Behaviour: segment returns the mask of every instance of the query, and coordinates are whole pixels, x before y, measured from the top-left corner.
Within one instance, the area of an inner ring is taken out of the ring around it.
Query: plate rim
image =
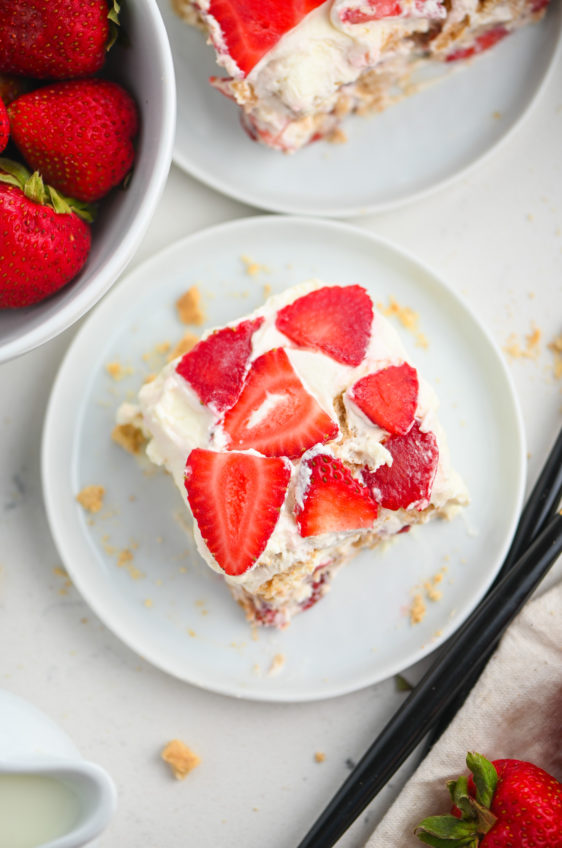
[[[547,11],[551,18],[550,25],[558,29],[551,56],[536,89],[523,109],[505,132],[484,151],[466,165],[448,176],[437,180],[434,184],[392,200],[365,204],[330,207],[322,203],[312,204],[306,208],[302,205],[281,202],[265,203],[252,192],[248,193],[227,184],[191,161],[178,147],[178,132],[174,141],[172,158],[174,163],[180,170],[221,194],[246,205],[250,205],[261,210],[287,215],[335,218],[359,218],[394,210],[423,199],[457,182],[494,156],[524,124],[538,103],[553,74],[555,65],[562,50],[562,4],[551,1]]]
[[[71,342],[62,359],[51,388],[44,418],[41,439],[41,486],[49,528],[58,552],[81,596],[110,632],[135,653],[157,668],[184,682],[214,693],[258,702],[301,703],[342,696],[381,682],[418,662],[444,644],[462,624],[484,597],[498,573],[507,552],[521,513],[526,484],[526,440],[522,413],[513,378],[497,344],[486,327],[460,294],[454,289],[428,264],[408,249],[401,247],[391,240],[350,223],[307,216],[256,215],[223,222],[194,232],[172,243],[144,261],[126,275],[91,313]],[[199,674],[185,674],[159,650],[155,651],[138,646],[135,635],[131,636],[127,628],[105,611],[99,598],[92,601],[80,571],[76,573],[66,554],[65,534],[50,497],[51,452],[48,446],[56,436],[52,435],[59,393],[63,391],[68,372],[72,373],[74,352],[88,336],[90,323],[112,309],[112,301],[124,287],[120,284],[135,279],[137,274],[145,275],[166,256],[184,250],[196,242],[219,236],[226,230],[234,231],[248,227],[281,227],[288,223],[302,227],[319,227],[366,241],[376,249],[381,248],[416,266],[442,288],[468,316],[485,338],[494,355],[512,402],[514,417],[514,437],[518,453],[517,476],[518,484],[514,499],[514,506],[496,565],[482,583],[472,605],[443,626],[441,636],[415,650],[405,663],[400,661],[384,666],[375,674],[365,672],[350,682],[329,685],[321,691],[305,688],[302,692],[280,689],[247,690],[235,682],[216,683],[203,680]]]

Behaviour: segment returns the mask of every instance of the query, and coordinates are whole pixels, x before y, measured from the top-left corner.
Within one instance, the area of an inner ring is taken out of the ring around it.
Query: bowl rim
[[[161,129],[155,153],[155,165],[147,183],[142,205],[137,207],[128,229],[118,248],[107,260],[96,276],[96,285],[88,285],[65,305],[37,327],[22,332],[18,337],[3,343],[0,338],[0,363],[13,359],[34,349],[49,341],[73,325],[95,305],[117,280],[133,256],[146,232],[164,188],[171,165],[176,123],[176,83],[171,49],[166,30],[156,0],[144,0],[152,23],[156,41],[160,46],[159,56],[161,68],[161,79],[169,81],[162,85],[162,114]]]

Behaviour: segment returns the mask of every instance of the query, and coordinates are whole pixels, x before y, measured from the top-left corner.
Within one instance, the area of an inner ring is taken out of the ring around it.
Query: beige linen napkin
[[[506,632],[499,646],[464,705],[434,748],[414,773],[367,843],[366,848],[416,848],[422,844],[412,833],[425,816],[448,812],[449,805],[446,781],[466,771],[464,760],[468,750],[478,751],[490,759],[508,757],[531,761],[561,780],[562,773],[562,583],[559,583],[542,596],[528,603]]]

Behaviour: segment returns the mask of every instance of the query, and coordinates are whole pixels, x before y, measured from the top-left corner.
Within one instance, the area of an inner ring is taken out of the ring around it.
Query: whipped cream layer
[[[248,369],[255,359],[273,348],[283,347],[297,375],[306,389],[333,420],[340,423],[340,432],[334,440],[313,447],[291,463],[291,480],[277,524],[262,554],[252,568],[239,577],[224,576],[227,581],[252,592],[275,575],[305,561],[319,565],[326,561],[326,550],[352,552],[354,543],[366,534],[364,530],[329,533],[303,538],[299,533],[294,514],[295,504],[302,504],[309,472],[306,461],[319,452],[341,459],[356,477],[360,478],[361,468],[367,464],[372,471],[384,464],[392,465],[392,458],[382,442],[389,434],[374,425],[346,395],[347,390],[359,379],[374,371],[407,361],[406,353],[396,331],[382,315],[375,310],[366,354],[358,367],[344,365],[319,352],[297,348],[275,325],[277,310],[303,296],[328,284],[311,280],[270,298],[261,308],[228,326],[236,326],[240,321],[262,317],[264,323],[254,332]],[[147,455],[156,465],[162,465],[171,473],[185,505],[190,510],[183,478],[187,459],[194,447],[221,451],[226,449],[227,437],[221,423],[222,416],[203,404],[188,382],[177,372],[178,358],[167,365],[153,381],[144,385],[139,393],[139,405],[123,404],[118,415],[118,423],[132,423],[140,427],[148,438]],[[434,510],[443,513],[467,502],[467,493],[458,475],[451,470],[445,438],[437,417],[437,399],[430,387],[420,378],[416,417],[422,430],[431,430],[438,441],[439,463],[427,510],[417,513],[416,521],[425,521]],[[381,508],[377,519],[368,531],[385,537],[395,534],[409,521],[404,510],[393,511]],[[201,555],[213,570],[224,573],[209,551],[195,524],[195,539]],[[256,412],[257,420],[269,410],[261,409]],[[275,404],[275,397],[269,397],[263,405]],[[342,428],[341,402],[346,409]]]
[[[364,107],[381,110],[396,98],[407,83],[413,69],[430,60],[444,61],[471,45],[484,33],[498,27],[510,31],[540,16],[545,4],[538,0],[455,0],[445,4],[437,0],[329,0],[308,14],[276,43],[245,76],[229,51],[220,24],[209,12],[209,0],[193,0],[202,16],[217,54],[217,62],[229,73],[229,78],[213,80],[213,84],[242,107],[246,127],[251,135],[273,148],[292,152],[310,141],[333,131],[343,114]],[[361,83],[370,71],[369,85],[362,88]],[[492,45],[477,44],[476,54]],[[459,54],[458,59],[470,58]]]

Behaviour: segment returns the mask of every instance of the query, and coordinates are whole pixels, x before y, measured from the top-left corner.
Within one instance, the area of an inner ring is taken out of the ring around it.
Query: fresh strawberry
[[[22,77],[0,73],[0,100],[2,100],[6,106],[22,94],[28,91],[30,87],[30,81]]]
[[[267,456],[283,456],[295,458],[314,445],[328,441],[336,437],[339,431],[338,426],[305,389],[295,372],[284,349],[276,348],[265,353],[253,362],[238,400],[234,406],[225,413],[223,426],[229,440],[229,449],[254,449]]]
[[[405,435],[392,435],[382,443],[390,453],[393,461],[391,466],[383,465],[373,472],[367,469],[363,470],[363,478],[373,497],[382,507],[392,510],[414,508],[423,509],[429,501],[439,459],[437,440],[431,431],[422,432],[417,421]]]
[[[226,327],[216,331],[200,342],[180,360],[176,368],[177,372],[192,386],[203,404],[212,406],[215,411],[222,412],[231,407],[236,401],[240,393],[252,347],[252,335],[263,323],[264,318],[258,318],[252,321],[243,321],[234,327]]]
[[[340,460],[327,454],[319,454],[303,463],[305,473],[311,475],[304,495],[302,507],[298,503],[294,512],[301,537],[307,537],[326,533],[360,529],[371,527],[378,514],[378,506],[374,501],[368,489],[356,480]]]
[[[477,36],[473,44],[464,48],[460,48],[452,52],[446,57],[446,61],[449,62],[466,59],[479,54],[489,49],[509,34],[509,30],[502,26],[496,26]]]
[[[96,72],[104,65],[106,50],[114,39],[114,27],[118,22],[118,4],[113,2],[109,10],[107,0],[0,0],[0,71],[43,79],[60,79],[90,75]]]
[[[205,543],[218,564],[226,574],[236,576],[244,573],[253,566],[264,550],[275,527],[283,504],[291,473],[289,463],[280,458],[267,458],[252,454],[232,452],[222,453],[196,448],[189,455],[186,466],[185,485],[191,509]]]
[[[480,754],[468,753],[466,762],[473,775],[469,778],[462,776],[447,783],[453,803],[452,815],[427,817],[415,831],[421,841],[436,848],[539,848],[562,848],[562,784],[542,769],[530,763],[513,759],[501,759],[490,762]]]
[[[359,365],[363,359],[369,342],[373,317],[372,303],[365,289],[357,285],[323,287],[301,297],[278,311],[275,326],[297,346],[321,351],[337,361],[346,365],[355,366]]]
[[[135,153],[132,141],[138,130],[137,108],[131,96],[117,83],[99,79],[69,81],[48,85],[17,98],[8,108],[13,140],[30,166],[41,173],[44,179],[61,192],[86,202],[94,202],[108,193],[110,189],[120,183],[132,167]]]
[[[0,153],[4,151],[8,143],[10,132],[8,114],[4,103],[0,98]]]
[[[288,0],[284,3],[277,0],[212,0],[206,9],[206,4],[199,2],[203,15],[216,23],[210,30],[217,53],[231,57],[236,63],[242,76],[246,76],[265,54],[274,47],[283,35],[292,29],[311,11],[322,4],[323,0]]]
[[[394,435],[406,434],[413,424],[417,405],[419,385],[416,370],[405,362],[399,366],[390,366],[368,375],[355,383],[350,389],[349,397],[365,414],[373,423]]]
[[[45,186],[37,173],[32,175],[22,166],[0,157],[0,308],[12,308],[25,307],[44,299],[73,279],[85,263],[90,247],[90,228],[76,213],[89,218],[88,210],[83,206],[60,196],[50,186]]]

